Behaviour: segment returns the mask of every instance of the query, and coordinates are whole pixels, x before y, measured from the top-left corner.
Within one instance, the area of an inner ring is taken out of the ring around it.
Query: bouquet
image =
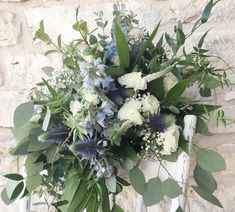
[[[35,34],[35,39],[39,39],[54,48],[45,54],[56,52],[62,53],[64,68],[55,71],[52,67],[45,67],[41,69],[49,76],[27,93],[27,102],[18,106],[14,114],[14,127],[12,131],[17,141],[16,147],[9,152],[13,155],[26,155],[25,167],[27,176],[23,176],[17,173],[7,174],[8,182],[2,193],[2,198],[5,203],[9,204],[18,198],[33,194],[40,196],[46,194],[50,196],[47,202],[49,208],[54,207],[57,211],[80,212],[84,210],[90,212],[105,211],[123,211],[122,206],[114,202],[111,209],[109,195],[118,195],[124,186],[132,185],[135,190],[143,196],[145,205],[150,206],[158,203],[166,196],[173,198],[183,194],[180,184],[170,176],[167,180],[162,181],[157,177],[146,181],[143,172],[138,167],[141,161],[149,159],[175,161],[182,152],[188,153],[188,143],[183,134],[184,123],[183,119],[186,114],[197,115],[197,133],[208,134],[206,120],[215,115],[218,122],[227,123],[224,114],[217,105],[198,104],[192,101],[191,87],[196,87],[196,94],[205,97],[210,97],[215,89],[229,85],[226,72],[213,66],[209,51],[202,46],[208,32],[203,35],[191,51],[185,49],[185,41],[203,24],[207,21],[213,7],[217,2],[210,0],[203,11],[201,16],[189,33],[184,33],[181,21],[174,27],[173,34],[165,33],[159,36],[158,32],[160,21],[151,34],[139,26],[139,21],[134,13],[126,9],[124,5],[114,4],[113,9],[113,20],[111,24],[111,34],[106,34],[108,21],[103,20],[103,11],[95,13],[97,26],[93,31],[89,29],[85,20],[79,20],[79,8],[76,9],[76,22],[72,27],[80,36],[68,44],[63,43],[61,34],[55,43],[45,31],[43,21]],[[225,170],[225,163],[222,157],[215,151],[201,148],[195,143],[192,147],[196,154],[196,167],[194,171],[194,178],[197,185],[192,187],[201,197],[222,208],[221,203],[213,194],[217,187],[216,181],[211,173]],[[119,176],[119,171],[121,167],[129,174],[129,179],[124,179]],[[157,33],[158,38],[153,41]]]

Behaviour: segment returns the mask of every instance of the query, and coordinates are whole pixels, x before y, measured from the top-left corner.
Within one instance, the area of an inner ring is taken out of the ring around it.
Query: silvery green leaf
[[[110,192],[115,193],[116,191],[116,178],[114,175],[108,178],[105,178],[105,183],[107,188]]]

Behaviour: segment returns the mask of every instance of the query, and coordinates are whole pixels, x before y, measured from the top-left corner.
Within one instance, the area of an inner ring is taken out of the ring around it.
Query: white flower
[[[79,112],[82,108],[83,107],[82,103],[76,100],[77,101],[71,101],[70,104],[70,110],[75,118],[76,115],[78,111]]]
[[[147,83],[145,79],[141,77],[142,73],[140,72],[131,72],[133,73],[129,73],[122,76],[118,78],[118,81],[119,83],[127,88],[134,88],[134,90],[143,90],[147,89]]]
[[[144,112],[151,112],[149,113],[153,114],[157,113],[160,105],[159,102],[155,96],[151,95],[150,96],[149,94],[145,96],[142,101],[142,108]]]
[[[131,99],[125,103],[124,104],[120,109],[118,113],[118,118],[121,120],[125,120],[129,121],[134,124],[137,125],[142,125],[143,123],[142,117],[139,111],[141,108],[141,103],[138,101],[134,99]]]
[[[178,83],[178,79],[170,72],[164,77],[163,82],[165,91],[168,92],[172,87]]]
[[[133,28],[128,34],[128,36],[132,39],[137,41],[143,38],[145,34],[144,30],[142,30],[138,28]]]
[[[179,126],[178,126],[174,124],[170,126],[165,132],[160,134],[160,136],[163,140],[164,138],[163,145],[163,150],[161,152],[162,155],[170,155],[172,151],[173,152],[177,151],[178,147],[178,143],[180,134],[179,130]]]
[[[93,104],[94,105],[98,105],[100,101],[98,97],[98,96],[91,92],[86,89],[82,89],[84,90],[82,91],[84,99],[88,102]]]

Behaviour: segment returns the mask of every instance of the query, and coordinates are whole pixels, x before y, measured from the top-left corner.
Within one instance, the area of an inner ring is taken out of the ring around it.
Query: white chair
[[[187,187],[189,174],[189,170],[191,159],[191,154],[193,143],[193,137],[195,133],[196,123],[197,119],[195,115],[186,115],[184,118],[184,125],[185,127],[183,131],[184,136],[187,141],[188,141],[189,155],[188,155],[184,152],[182,152],[178,159],[175,163],[167,162],[164,164],[167,169],[177,182],[182,182],[178,184],[183,187],[182,188],[182,192],[185,194],[187,191]],[[185,195],[182,195],[178,197],[171,200],[171,208],[170,212],[174,212],[178,209],[179,205],[183,210],[185,209],[186,199]],[[145,161],[144,164],[140,167],[145,173],[145,169],[149,174],[150,172],[146,169],[152,170],[157,170],[159,165],[160,165],[158,161],[153,162],[149,161]],[[143,197],[140,195],[138,195],[135,212],[143,212],[147,211],[145,205],[144,207]],[[169,177],[165,170],[161,168],[159,175],[162,181]],[[156,176],[146,176],[146,178],[151,178]],[[153,175],[157,174],[153,171]],[[157,206],[156,207],[156,212],[158,211]]]

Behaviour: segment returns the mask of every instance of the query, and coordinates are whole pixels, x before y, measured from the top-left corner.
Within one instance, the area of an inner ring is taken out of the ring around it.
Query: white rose
[[[143,90],[147,89],[147,83],[145,79],[141,77],[142,73],[140,72],[131,72],[133,73],[129,73],[122,76],[118,78],[118,81],[119,83],[127,88],[133,88],[135,90]]]
[[[83,107],[82,103],[76,100],[77,101],[71,101],[70,104],[70,110],[75,118],[76,115],[78,111],[79,112],[82,108]]]
[[[146,95],[143,100],[142,103],[142,107],[144,112],[151,112],[149,113],[153,114],[157,113],[160,105],[159,102],[155,96],[151,95]]]
[[[98,96],[91,92],[85,89],[83,91],[83,96],[86,101],[93,104],[94,105],[95,105],[99,104],[100,100],[99,100]]]
[[[173,152],[176,152],[178,148],[178,143],[180,134],[179,129],[180,128],[176,125],[174,124],[168,128],[165,132],[160,135],[164,140],[163,142],[163,146],[162,155],[170,155],[172,151]]]
[[[178,79],[170,72],[164,77],[163,82],[165,91],[168,92],[172,87],[178,83]]]
[[[136,125],[142,125],[143,123],[142,117],[139,111],[141,107],[141,103],[134,99],[130,99],[132,100],[127,101],[120,109],[118,112],[118,118],[121,120],[127,120]]]

